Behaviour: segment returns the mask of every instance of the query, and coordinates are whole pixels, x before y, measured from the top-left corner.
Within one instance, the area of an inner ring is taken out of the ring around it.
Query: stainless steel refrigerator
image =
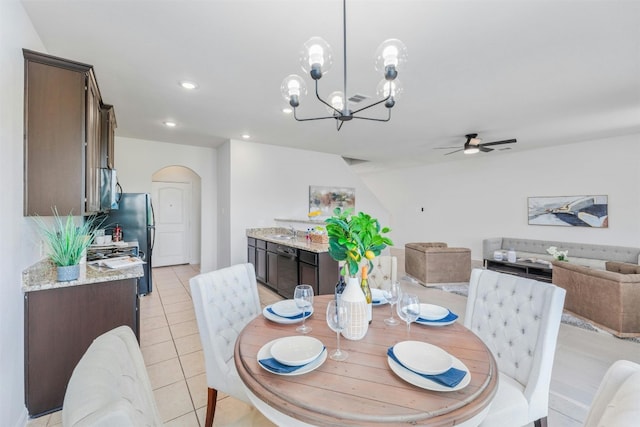
[[[146,295],[152,291],[152,277],[151,273],[152,263],[152,255],[155,238],[155,218],[150,194],[146,193],[123,193],[120,198],[117,210],[112,210],[107,214],[105,222],[103,224],[108,234],[112,234],[114,228],[118,225],[122,228],[122,240],[128,242],[137,241],[139,246],[139,257],[146,263],[143,265],[144,273],[144,277],[141,277],[138,282],[138,291],[139,295]]]

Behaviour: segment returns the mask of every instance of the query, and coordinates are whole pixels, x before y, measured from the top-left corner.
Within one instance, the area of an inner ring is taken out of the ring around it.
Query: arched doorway
[[[201,180],[200,176],[188,168],[181,166],[170,166],[159,170],[152,175],[152,198],[154,205],[156,229],[156,237],[153,255],[154,267],[183,264],[200,264],[201,230]]]

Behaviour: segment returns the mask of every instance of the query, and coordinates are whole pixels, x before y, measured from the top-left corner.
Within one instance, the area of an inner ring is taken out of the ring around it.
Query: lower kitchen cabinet
[[[339,278],[339,267],[338,262],[333,259],[327,252],[322,252],[318,253],[303,250],[299,250],[299,282],[312,285],[317,295],[332,294],[335,292],[335,286]]]
[[[37,416],[61,409],[67,384],[76,365],[94,339],[105,332],[121,325],[131,326],[139,341],[139,307],[137,289],[137,279],[124,279],[28,292],[24,293],[25,337],[25,402],[30,416]]]
[[[248,237],[248,262],[253,264],[255,268],[257,281],[267,286],[285,298],[292,298],[294,289],[297,284],[308,284],[312,286],[316,295],[333,294],[339,277],[339,267],[338,262],[332,259],[328,252],[315,252],[302,249],[282,243],[267,242],[253,237]]]

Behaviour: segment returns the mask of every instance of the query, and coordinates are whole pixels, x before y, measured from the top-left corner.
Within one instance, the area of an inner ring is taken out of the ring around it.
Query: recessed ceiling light
[[[244,139],[249,139],[250,137],[251,136],[247,133],[245,133],[240,136]]]
[[[185,89],[190,90],[196,89],[198,86],[196,83],[188,81],[182,81],[181,83],[180,81],[180,86]]]
[[[163,122],[165,126],[170,127],[176,127],[176,123],[172,121],[165,121]]]
[[[291,114],[293,112],[292,108],[286,107],[282,109],[282,112],[286,114]]]

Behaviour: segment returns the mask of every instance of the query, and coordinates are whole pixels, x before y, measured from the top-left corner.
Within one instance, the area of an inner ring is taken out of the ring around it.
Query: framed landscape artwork
[[[608,195],[590,195],[586,196],[567,196],[545,197],[528,197],[528,224],[533,225],[577,226],[579,227],[608,228]]]
[[[339,207],[344,209],[355,208],[355,188],[345,187],[310,186],[309,186],[309,212],[313,212],[319,210],[321,211],[320,217],[328,217],[332,215],[334,208]]]

